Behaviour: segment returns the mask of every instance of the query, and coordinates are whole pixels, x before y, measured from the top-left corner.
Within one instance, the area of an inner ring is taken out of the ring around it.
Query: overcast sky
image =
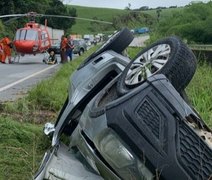
[[[160,6],[166,7],[173,6],[184,6],[190,3],[192,0],[152,0],[64,0],[64,3],[75,5],[85,6],[92,7],[105,7],[119,9],[123,9],[128,6],[128,3],[132,4],[131,5],[131,9],[135,9],[139,8],[143,6],[149,6],[150,8],[154,8]],[[204,0],[201,2],[207,2],[210,0]]]

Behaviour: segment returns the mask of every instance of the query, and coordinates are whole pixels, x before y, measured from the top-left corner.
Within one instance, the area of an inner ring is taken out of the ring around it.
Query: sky
[[[177,6],[184,6],[190,3],[192,0],[152,0],[64,0],[62,1],[66,4],[83,6],[94,7],[102,7],[119,9],[123,9],[128,6],[129,2],[131,5],[131,9],[137,9],[143,6],[149,6],[149,8],[155,8],[160,6],[164,7]],[[209,2],[207,0],[203,0],[202,2]]]

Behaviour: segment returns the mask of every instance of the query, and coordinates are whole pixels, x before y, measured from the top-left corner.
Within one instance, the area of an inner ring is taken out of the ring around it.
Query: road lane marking
[[[1,88],[0,87],[0,92],[1,92],[10,88],[24,81],[40,74],[46,71],[55,67],[56,66],[58,65],[51,65],[51,66],[47,68],[37,72],[33,74],[31,74],[31,75],[19,80],[5,86]]]

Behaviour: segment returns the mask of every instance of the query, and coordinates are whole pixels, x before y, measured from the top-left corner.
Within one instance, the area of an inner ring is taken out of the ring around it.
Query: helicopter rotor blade
[[[21,16],[17,17],[14,17],[10,19],[3,22],[4,24],[8,24],[12,22],[21,18]]]
[[[27,14],[10,14],[8,15],[4,15],[0,16],[0,20],[1,18],[14,17],[18,17],[27,16]]]
[[[49,15],[41,14],[37,14],[37,15],[49,17],[61,18],[74,19],[83,20],[88,21],[101,23],[108,24],[113,24],[113,23],[108,21],[98,20],[86,18],[76,17],[72,16],[58,15]]]
[[[37,17],[46,17],[61,18],[73,19],[82,20],[93,22],[95,22],[107,24],[113,24],[113,23],[108,21],[100,20],[85,18],[71,16],[61,15],[50,15],[42,14],[38,14],[34,12],[28,12],[30,13],[22,14],[14,14],[4,15],[0,16],[0,20],[1,18],[14,17],[34,17],[32,18]]]

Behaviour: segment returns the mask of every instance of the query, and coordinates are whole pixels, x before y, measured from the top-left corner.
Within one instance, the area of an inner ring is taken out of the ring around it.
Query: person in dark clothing
[[[46,59],[44,59],[44,63],[49,64],[56,64],[57,63],[57,59],[55,55],[55,52],[53,51],[51,51],[48,58]]]
[[[67,61],[66,49],[67,47],[67,39],[64,34],[61,38],[61,43],[60,47],[61,51],[60,53],[61,57],[61,63],[66,63]]]
[[[74,47],[73,40],[71,36],[71,34],[67,39],[66,53],[67,57],[69,57],[70,61],[72,60],[72,56],[73,52],[72,54]]]

